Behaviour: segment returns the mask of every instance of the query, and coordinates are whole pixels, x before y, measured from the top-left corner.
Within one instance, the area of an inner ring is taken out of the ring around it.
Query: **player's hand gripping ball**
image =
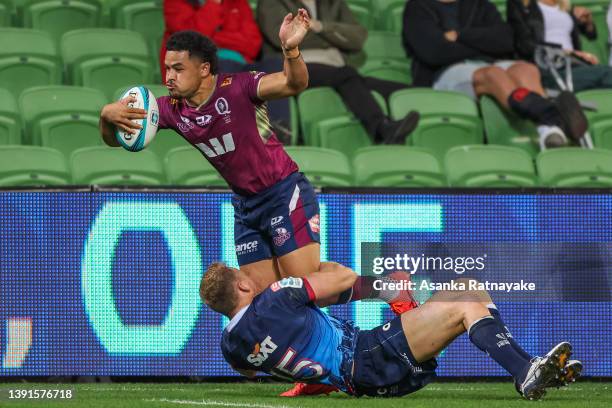
[[[150,90],[142,86],[138,86],[129,89],[121,96],[120,100],[132,97],[132,100],[126,105],[130,108],[144,109],[147,113],[147,117],[143,119],[131,119],[134,123],[138,124],[142,127],[135,130],[135,133],[130,133],[118,128],[116,131],[116,137],[121,146],[130,151],[135,152],[142,150],[152,141],[158,129],[159,117],[159,111],[156,99]]]

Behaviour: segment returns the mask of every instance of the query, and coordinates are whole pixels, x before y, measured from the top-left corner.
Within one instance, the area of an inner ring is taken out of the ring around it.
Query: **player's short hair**
[[[237,279],[237,271],[227,266],[223,263],[218,262],[210,265],[201,281],[199,292],[202,300],[212,309],[227,316],[235,309],[237,302],[237,295],[235,289],[235,283]]]
[[[167,51],[188,51],[190,57],[196,57],[210,64],[210,71],[212,74],[216,74],[218,65],[217,52],[217,48],[211,39],[197,32],[188,30],[174,32],[168,39],[166,43],[166,47]]]

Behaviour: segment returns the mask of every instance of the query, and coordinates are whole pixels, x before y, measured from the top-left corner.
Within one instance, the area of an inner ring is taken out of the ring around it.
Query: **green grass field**
[[[289,384],[251,383],[167,383],[75,384],[54,386],[48,383],[8,384],[0,384],[2,392],[0,399],[0,407],[12,408],[29,407],[59,408],[84,407],[137,408],[206,407],[251,407],[255,408],[308,407],[316,408],[339,407],[384,407],[435,408],[472,407],[497,408],[526,407],[534,403],[539,407],[571,407],[608,408],[612,407],[612,383],[580,382],[567,388],[550,390],[544,399],[538,402],[523,401],[509,382],[484,383],[451,383],[437,382],[416,393],[402,398],[390,399],[354,398],[338,393],[327,396],[307,397],[287,399],[276,396],[281,392],[289,388]],[[74,393],[74,399],[67,401],[23,401],[7,400],[7,389],[52,389],[55,388],[71,388]]]

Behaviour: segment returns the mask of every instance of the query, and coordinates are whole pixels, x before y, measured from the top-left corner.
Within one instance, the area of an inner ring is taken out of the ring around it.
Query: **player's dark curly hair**
[[[169,51],[188,51],[191,58],[194,56],[199,58],[204,62],[208,62],[210,65],[210,71],[212,74],[216,74],[218,65],[217,52],[217,48],[211,39],[197,32],[187,30],[176,32],[169,37],[166,43],[166,49]]]
[[[235,309],[237,302],[237,295],[235,291],[235,284],[237,277],[237,271],[227,266],[223,263],[212,263],[209,267],[202,279],[199,291],[201,299],[212,309],[227,316]]]

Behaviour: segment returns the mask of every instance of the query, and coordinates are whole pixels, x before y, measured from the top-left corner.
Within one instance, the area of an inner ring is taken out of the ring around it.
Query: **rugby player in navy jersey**
[[[348,394],[390,397],[401,396],[421,389],[435,377],[436,356],[456,338],[466,331],[473,345],[485,352],[512,376],[519,394],[530,401],[540,399],[548,388],[570,383],[581,373],[582,365],[578,360],[569,360],[572,350],[570,343],[562,342],[554,347],[543,357],[532,357],[518,345],[503,322],[499,313],[486,291],[474,290],[439,291],[423,304],[374,329],[361,331],[350,322],[334,318],[322,312],[319,307],[337,303],[346,291],[354,285],[357,276],[352,270],[335,263],[322,263],[318,271],[299,278],[284,278],[260,293],[257,285],[248,274],[220,263],[210,265],[200,284],[200,296],[209,307],[231,319],[222,335],[221,346],[224,357],[231,366],[244,375],[253,376],[258,370],[284,379],[333,385]],[[466,278],[458,281],[468,287]]]

